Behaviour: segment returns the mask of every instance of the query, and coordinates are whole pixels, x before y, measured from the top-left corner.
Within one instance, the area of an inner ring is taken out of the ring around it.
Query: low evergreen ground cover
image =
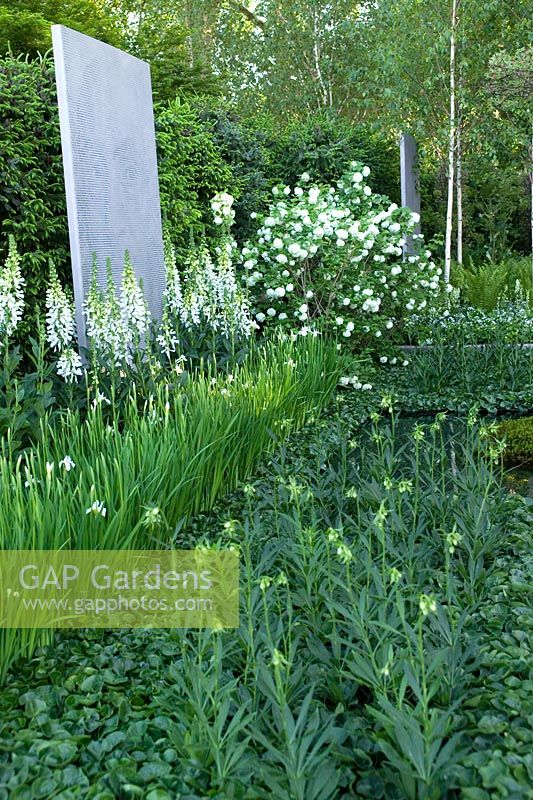
[[[419,411],[427,412],[443,410],[464,414],[472,407],[480,409],[484,414],[493,415],[505,413],[522,414],[533,408],[533,348],[519,345],[510,345],[503,341],[496,340],[479,347],[466,346],[459,336],[454,342],[437,341],[431,348],[408,351],[409,364],[407,369],[397,369],[391,379],[397,399],[403,409],[414,412]]]

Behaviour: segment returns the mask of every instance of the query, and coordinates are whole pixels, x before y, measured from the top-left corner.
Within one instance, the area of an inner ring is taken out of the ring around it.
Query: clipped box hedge
[[[522,418],[506,420],[499,425],[499,434],[505,438],[506,442],[506,449],[504,454],[505,460],[511,463],[526,467],[533,468],[533,416],[522,417]]]

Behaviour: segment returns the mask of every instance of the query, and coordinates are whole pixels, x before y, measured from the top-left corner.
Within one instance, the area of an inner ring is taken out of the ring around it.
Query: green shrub
[[[14,10],[0,4],[0,51],[4,53],[11,51],[15,53],[45,52],[50,46],[50,23],[41,15],[25,10]]]
[[[522,165],[528,156],[512,148],[503,139],[491,142],[488,153],[466,154],[463,161],[463,252],[465,261],[471,258],[476,262],[499,263],[513,253],[526,254],[530,252],[530,213],[529,184]],[[444,257],[444,241],[447,195],[447,166],[423,141],[419,141],[421,205],[423,230],[427,240],[431,242],[432,250],[440,257]],[[440,248],[436,248],[433,239],[439,240]],[[494,147],[498,156],[491,154]]]
[[[510,147],[508,142],[503,138],[494,142],[497,153],[496,157],[486,154],[467,158],[465,165],[467,177],[464,194],[465,244],[465,253],[478,259],[487,258],[497,263],[514,251],[528,253],[530,249],[530,239],[529,226],[530,209],[529,182],[525,179],[523,165],[527,160],[527,155]]]
[[[500,424],[498,429],[499,435],[504,437],[506,441],[506,449],[504,453],[505,460],[510,463],[519,464],[523,466],[533,467],[533,416],[506,420]]]
[[[219,104],[211,103],[199,111],[200,117],[211,132],[224,159],[231,171],[233,184],[237,198],[235,205],[235,220],[232,233],[240,244],[253,233],[254,225],[250,215],[266,206],[270,196],[270,190],[276,179],[275,167],[272,163],[272,153],[273,139],[256,125],[240,119],[235,113]]]
[[[111,4],[97,3],[91,0],[19,0],[0,0],[0,55],[10,51],[16,55],[23,54],[35,55],[46,52],[52,47],[51,28],[52,24],[62,24],[113,45],[120,47],[123,42],[123,35],[116,17],[110,9]]]
[[[233,193],[236,189],[231,169],[224,161],[220,149],[207,127],[201,123],[196,111],[185,102],[177,99],[163,107],[159,107],[156,117],[156,132],[158,155],[160,192],[163,216],[171,237],[179,250],[185,249],[189,243],[191,234],[199,234],[204,231],[215,234],[209,200],[217,193],[224,190]]]

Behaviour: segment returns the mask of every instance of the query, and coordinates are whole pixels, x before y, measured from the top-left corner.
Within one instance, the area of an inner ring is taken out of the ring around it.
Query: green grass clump
[[[499,435],[505,437],[506,447],[504,454],[504,459],[510,463],[517,464],[528,467],[533,467],[533,416],[522,417],[522,418],[506,420],[499,425]]]

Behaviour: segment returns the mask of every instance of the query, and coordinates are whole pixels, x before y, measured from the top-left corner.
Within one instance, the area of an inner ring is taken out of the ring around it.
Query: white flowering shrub
[[[357,342],[358,346],[378,345],[378,351],[384,349],[383,343],[410,313],[422,311],[438,295],[441,271],[432,260],[430,252],[422,248],[422,236],[412,233],[419,218],[408,209],[399,207],[382,195],[374,195],[365,180],[370,174],[369,168],[353,161],[350,171],[333,186],[309,185],[309,175],[302,176],[301,185],[294,187],[273,187],[274,200],[267,213],[259,219],[256,237],[242,248],[240,256],[244,282],[251,294],[252,310],[260,326],[281,325],[295,334],[305,335],[316,328],[335,332],[343,342]],[[411,234],[416,252],[403,261],[403,245]]]
[[[0,272],[0,339],[13,335],[22,317],[24,305],[24,279],[22,275],[20,266],[21,260],[18,253],[14,237],[10,235],[8,242],[8,254],[3,268]]]

